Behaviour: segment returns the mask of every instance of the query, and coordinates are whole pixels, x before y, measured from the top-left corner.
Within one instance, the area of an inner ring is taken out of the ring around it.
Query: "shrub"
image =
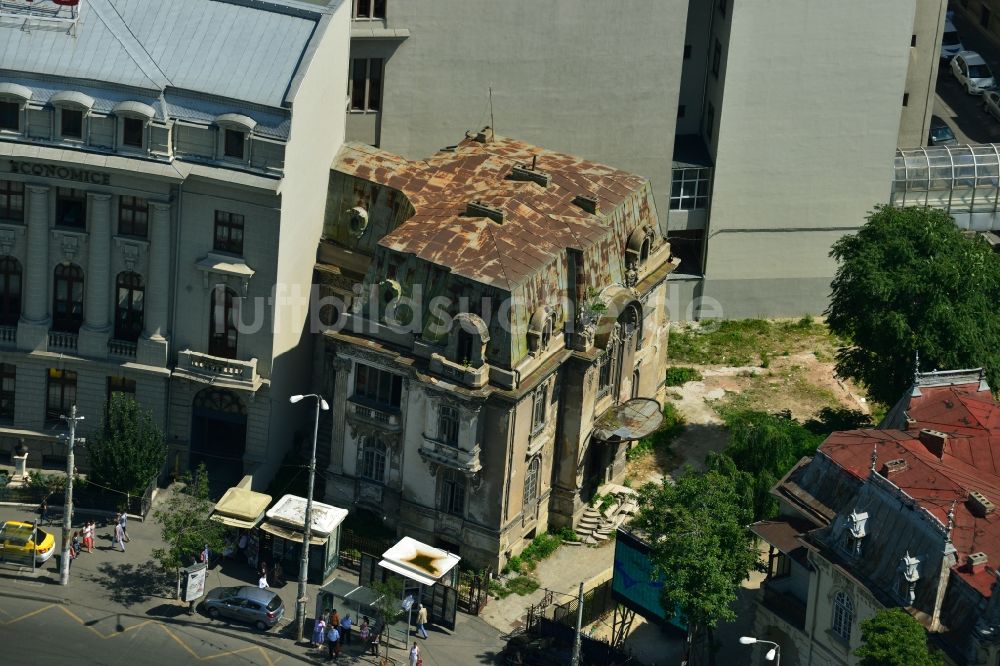
[[[509,558],[502,571],[504,573],[521,573],[523,566],[522,558],[516,555]]]
[[[666,403],[663,408],[663,421],[659,429],[634,444],[626,453],[626,460],[630,461],[645,456],[652,452],[669,453],[671,443],[684,431],[685,425],[684,417],[674,405]],[[595,507],[600,501],[600,497],[591,498],[590,506]]]
[[[702,377],[701,373],[696,369],[688,367],[672,367],[667,369],[664,383],[668,386],[680,386],[691,381],[700,381]]]
[[[564,526],[552,534],[562,541],[576,542],[580,541],[580,538],[574,530],[570,527]]]
[[[528,576],[519,576],[514,578],[507,583],[507,589],[511,592],[523,596],[530,594],[539,588],[539,584],[537,580]]]

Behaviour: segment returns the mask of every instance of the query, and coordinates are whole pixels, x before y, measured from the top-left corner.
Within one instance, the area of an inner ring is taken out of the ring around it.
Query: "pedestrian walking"
[[[114,543],[121,547],[121,552],[125,552],[125,530],[120,522],[115,524],[115,530]]]
[[[363,616],[362,622],[359,626],[359,635],[362,646],[366,645],[369,642],[371,630],[368,616]]]
[[[425,626],[428,619],[428,612],[426,607],[418,603],[418,610],[416,622],[417,626],[417,631],[416,633],[426,640],[428,636]]]
[[[261,573],[258,584],[260,589],[268,589],[269,586],[266,574]]]
[[[201,552],[199,556],[199,561],[207,565],[210,563],[210,554],[211,556],[210,550],[208,544],[205,544],[204,548]]]
[[[127,513],[123,510],[118,517],[118,522],[121,526],[125,541],[130,541],[127,531]]]
[[[339,629],[341,623],[341,619],[337,609],[333,609],[330,618],[329,622],[329,626],[336,627]]]
[[[92,520],[86,523],[84,527],[83,538],[84,545],[87,549],[88,553],[93,553],[95,531],[96,527],[95,522]]]
[[[39,508],[39,525],[46,525],[50,523],[50,520],[48,514],[48,509],[47,498],[44,498]]]
[[[314,625],[312,639],[309,645],[314,648],[321,646],[325,639],[326,629],[326,624],[323,618],[322,613],[314,620]]]
[[[341,635],[341,639],[345,645],[351,645],[351,633],[353,621],[349,613],[342,618],[340,627]]]
[[[409,655],[409,666],[419,666],[421,662],[419,654],[419,649],[418,644],[414,642],[410,650]]]
[[[328,661],[334,659],[337,655],[339,658],[340,646],[340,635],[336,625],[328,625],[326,637],[328,650]]]

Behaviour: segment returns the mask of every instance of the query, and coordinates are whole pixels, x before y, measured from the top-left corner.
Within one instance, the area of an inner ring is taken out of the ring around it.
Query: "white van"
[[[958,53],[964,50],[964,49],[957,31],[950,19],[945,20],[940,54],[941,60],[949,60]]]

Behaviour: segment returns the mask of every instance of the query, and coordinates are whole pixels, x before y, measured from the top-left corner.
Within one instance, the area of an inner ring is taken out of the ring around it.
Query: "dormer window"
[[[243,160],[244,158],[246,133],[237,130],[227,129],[224,132],[224,156],[226,157]]]
[[[242,162],[248,162],[250,158],[250,143],[248,139],[256,126],[256,121],[245,115],[233,113],[227,113],[216,117],[215,122],[220,127],[218,153],[220,159],[235,160]]]
[[[915,586],[920,577],[919,568],[920,562],[919,558],[911,556],[907,550],[905,555],[900,562],[899,594],[905,605],[912,606],[915,600]]]
[[[852,556],[860,556],[861,552],[863,539],[866,535],[866,529],[868,517],[868,512],[858,512],[855,510],[847,517],[847,532],[845,542],[845,550]]]
[[[150,106],[144,103],[135,101],[125,101],[116,105],[113,111],[118,120],[118,144],[124,147],[143,150],[146,146],[146,138],[148,122],[155,117],[155,110]]]
[[[529,322],[527,337],[528,349],[533,354],[538,355],[544,352],[549,346],[552,336],[554,327],[553,318],[548,309],[549,308],[539,307],[532,316]]]
[[[472,368],[481,368],[485,362],[484,347],[490,338],[484,321],[477,315],[469,313],[461,313],[455,316],[447,344],[446,357],[451,361]]]
[[[57,115],[57,127],[59,131],[59,138],[72,141],[84,141],[87,137],[86,124],[87,118],[94,104],[94,99],[87,95],[76,91],[62,91],[51,96],[49,101],[55,107]]]
[[[21,85],[7,82],[0,82],[0,132],[15,132],[20,133],[22,129],[22,118],[25,107],[30,100],[32,95],[31,89]]]
[[[144,143],[144,131],[145,123],[141,120],[137,118],[129,118],[127,117],[122,119],[123,131],[122,144],[129,147],[142,148]]]
[[[646,226],[640,226],[632,232],[628,240],[625,251],[627,267],[637,268],[645,264],[650,255],[653,236],[653,230]]]

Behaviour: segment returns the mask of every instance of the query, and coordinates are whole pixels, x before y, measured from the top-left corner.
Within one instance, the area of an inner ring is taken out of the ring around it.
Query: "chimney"
[[[987,554],[981,551],[970,554],[967,561],[968,567],[973,573],[978,573],[985,570],[988,560]]]
[[[547,187],[550,183],[552,177],[547,173],[535,170],[534,165],[530,168],[519,166],[514,166],[509,176],[510,180],[523,181],[527,181],[534,182],[543,187]]]
[[[474,217],[486,217],[499,224],[503,224],[505,219],[505,212],[501,209],[489,206],[478,201],[467,203],[466,215]]]
[[[939,459],[943,457],[945,443],[948,439],[948,435],[942,432],[930,429],[922,429],[918,434],[919,439],[931,453],[938,457]]]
[[[579,195],[574,198],[573,203],[589,213],[596,214],[598,201],[596,196],[586,195]]]
[[[490,126],[486,126],[476,134],[475,141],[482,143],[490,143],[494,141],[494,132]]]
[[[992,513],[995,509],[994,503],[979,491],[973,490],[969,492],[968,502],[970,511],[978,517],[983,517]]]
[[[886,462],[883,466],[881,474],[887,479],[892,479],[908,469],[908,462],[904,459],[895,459]]]

